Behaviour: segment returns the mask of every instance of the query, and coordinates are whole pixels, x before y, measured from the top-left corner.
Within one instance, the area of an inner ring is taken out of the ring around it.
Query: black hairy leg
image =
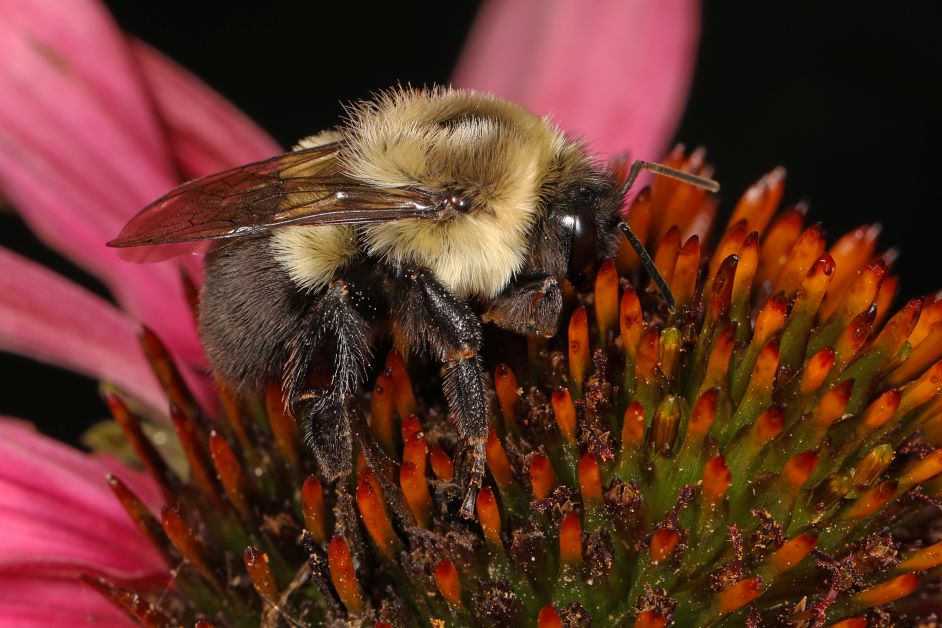
[[[370,359],[369,324],[352,303],[352,285],[341,279],[335,279],[308,312],[306,329],[291,344],[284,375],[284,393],[293,415],[298,419],[305,442],[313,452],[323,474],[331,481],[350,472],[352,463],[352,442],[349,423],[345,414],[345,398],[356,391],[365,374],[365,369]],[[334,369],[328,386],[311,388],[308,384],[308,375],[315,353],[332,350]]]
[[[542,275],[517,278],[499,295],[491,302],[481,317],[484,322],[493,324],[502,329],[528,336],[536,336],[549,337],[555,334],[558,329],[563,304],[562,295],[558,281],[554,276]]]
[[[461,507],[461,515],[468,518],[473,517],[476,494],[484,475],[486,438],[488,433],[486,383],[483,367],[479,353],[482,340],[481,323],[477,315],[443,286],[426,270],[415,270],[393,281],[390,287],[391,316],[395,330],[409,347],[425,349],[444,364],[443,392],[448,404],[450,417],[457,429],[461,440],[470,448],[471,460],[470,485]]]

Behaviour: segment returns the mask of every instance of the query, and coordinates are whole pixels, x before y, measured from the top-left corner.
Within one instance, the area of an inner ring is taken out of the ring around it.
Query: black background
[[[723,206],[728,213],[735,198],[752,180],[779,163],[790,172],[785,202],[809,199],[813,218],[823,220],[832,238],[866,221],[884,224],[883,243],[903,249],[895,270],[903,276],[900,299],[941,289],[939,219],[942,202],[939,181],[942,120],[942,48],[939,44],[940,3],[932,1],[876,4],[808,0],[788,3],[712,2],[705,4],[699,57],[689,103],[675,139],[706,146],[726,193]],[[143,3],[136,0],[111,0],[106,2],[126,30],[159,48],[221,92],[287,146],[299,138],[333,124],[343,103],[397,82],[446,83],[476,9],[476,2],[420,3],[297,2],[239,7],[232,3]],[[86,425],[105,415],[94,383],[79,376],[0,353],[0,413],[35,419],[44,431],[72,440]],[[100,292],[100,286],[38,244],[15,217],[0,215],[0,243],[31,256]]]

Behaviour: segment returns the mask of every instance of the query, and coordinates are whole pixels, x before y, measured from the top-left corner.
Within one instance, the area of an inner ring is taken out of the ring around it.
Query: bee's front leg
[[[483,478],[485,465],[485,445],[488,432],[486,381],[479,352],[482,340],[481,321],[471,309],[437,281],[427,270],[421,269],[405,273],[391,282],[389,298],[394,328],[400,339],[410,347],[427,349],[444,364],[444,394],[449,407],[449,414],[462,440],[470,449],[472,462],[470,474],[470,485],[461,507],[462,517],[473,518],[476,494]]]
[[[557,331],[563,306],[562,294],[557,278],[551,275],[539,274],[516,278],[504,291],[492,300],[481,317],[484,322],[491,323],[502,329],[528,336],[552,337]]]

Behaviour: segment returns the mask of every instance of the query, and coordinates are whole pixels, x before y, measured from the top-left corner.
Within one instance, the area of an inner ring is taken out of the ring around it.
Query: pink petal
[[[161,582],[166,576],[166,568],[157,552],[138,530],[108,488],[105,479],[109,465],[42,436],[25,423],[9,419],[0,419],[0,574],[13,575],[76,576],[81,573],[99,574],[120,580]],[[119,474],[144,501],[154,507],[160,503],[156,487],[138,472],[126,469]]]
[[[61,578],[27,574],[0,574],[0,625],[22,628],[46,628],[68,626],[100,626],[112,628],[137,626],[126,615],[93,589],[76,578]]]
[[[167,402],[143,355],[137,339],[137,325],[110,304],[35,263],[0,247],[0,348],[64,367],[115,384],[134,397],[156,409],[164,410]]]
[[[123,263],[103,243],[114,236],[132,214],[177,183],[175,167],[123,37],[96,1],[80,0],[71,1],[67,12],[54,0],[3,0],[0,4],[0,124],[0,190],[19,209],[33,230],[52,246],[105,281],[120,302],[133,315],[153,328],[179,357],[191,364],[202,365],[202,355],[185,302],[175,264],[140,267]]]
[[[240,111],[192,75],[159,52],[139,41],[131,40],[131,49],[165,130],[172,154],[187,178],[194,178],[255,161],[283,152],[276,142],[266,134]]]
[[[628,150],[641,159],[659,159],[674,131],[684,104],[694,65],[699,27],[699,13],[697,0],[600,0],[592,2],[529,0],[491,0],[483,5],[454,76],[455,85],[491,92],[524,105],[538,113],[549,114],[560,127],[584,136],[596,152],[609,156]]]

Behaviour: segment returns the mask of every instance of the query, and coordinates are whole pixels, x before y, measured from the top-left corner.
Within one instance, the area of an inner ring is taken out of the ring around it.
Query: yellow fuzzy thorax
[[[321,289],[358,251],[380,258],[395,268],[425,267],[458,298],[490,298],[502,291],[527,260],[533,226],[545,211],[542,196],[567,168],[579,167],[589,162],[582,148],[568,140],[553,124],[512,103],[481,93],[448,89],[426,90],[401,89],[380,94],[376,99],[357,104],[348,111],[348,120],[341,128],[302,140],[299,149],[336,141],[344,143],[339,155],[341,171],[351,178],[382,188],[417,188],[436,193],[457,194],[469,203],[469,212],[440,219],[406,219],[351,227],[293,226],[273,230],[272,251],[298,285],[306,289]]]
[[[455,191],[470,201],[471,211],[446,221],[411,219],[362,227],[366,250],[398,267],[414,265],[430,269],[441,283],[460,297],[492,297],[502,290],[526,260],[530,230],[541,212],[539,193],[545,176],[566,145],[564,136],[551,124],[518,106],[483,94],[451,90],[422,91],[404,90],[384,94],[377,100],[353,109],[345,132],[350,150],[343,154],[344,170],[352,177],[383,187],[418,187],[429,190]]]

